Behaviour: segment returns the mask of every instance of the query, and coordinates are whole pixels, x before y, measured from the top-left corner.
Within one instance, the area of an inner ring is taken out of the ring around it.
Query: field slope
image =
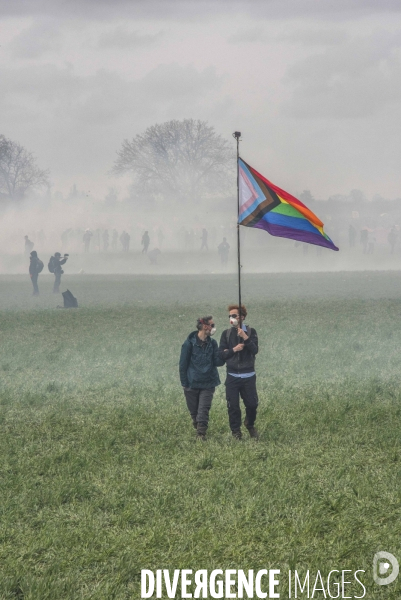
[[[0,598],[5,600],[118,599],[139,598],[140,569],[251,569],[270,568],[306,570],[365,569],[366,598],[400,598],[400,583],[381,588],[373,584],[371,575],[373,554],[382,549],[401,557],[401,489],[400,395],[401,297],[398,273],[340,274],[244,276],[244,300],[249,309],[249,323],[258,330],[261,345],[257,363],[260,409],[258,417],[260,441],[234,442],[229,435],[223,385],[215,392],[208,443],[196,443],[178,379],[177,363],[181,344],[193,328],[195,317],[212,312],[218,327],[217,337],[227,325],[226,304],[236,298],[234,277],[114,277],[70,278],[68,285],[81,302],[78,310],[56,310],[50,279],[43,282],[41,298],[32,298],[26,277],[0,278],[0,376]],[[281,597],[289,597],[282,579]]]

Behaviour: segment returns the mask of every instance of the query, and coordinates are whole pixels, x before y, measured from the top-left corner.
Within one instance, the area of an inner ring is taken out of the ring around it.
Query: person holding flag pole
[[[256,387],[255,357],[258,352],[258,340],[256,330],[245,325],[244,320],[247,314],[246,307],[242,305],[241,296],[241,269],[240,246],[240,232],[239,155],[239,144],[241,133],[236,131],[233,135],[237,143],[237,210],[238,214],[237,225],[238,290],[238,304],[233,304],[228,307],[231,327],[223,332],[220,341],[219,352],[222,359],[226,363],[227,375],[225,384],[226,390],[226,397],[230,427],[233,437],[238,440],[242,439],[240,397],[244,400],[246,415],[244,424],[252,438],[257,439],[259,434],[254,426],[258,403],[258,397]]]
[[[237,144],[237,215],[238,291],[238,305],[229,305],[229,313],[231,325],[236,328],[236,336],[229,330],[224,331],[221,337],[219,352],[227,367],[226,396],[231,430],[234,437],[241,440],[241,413],[239,403],[239,395],[243,399],[246,409],[246,417],[244,424],[248,429],[251,437],[257,438],[258,434],[254,426],[258,401],[256,389],[256,376],[254,368],[255,358],[258,351],[258,341],[256,331],[242,323],[248,312],[242,303],[241,288],[240,225],[264,230],[274,236],[287,238],[327,248],[335,251],[339,250],[324,231],[324,224],[315,214],[298,199],[265,178],[239,156],[239,142],[242,134],[237,131],[232,134]]]
[[[233,437],[239,440],[242,438],[241,425],[241,419],[240,396],[244,402],[246,413],[244,424],[249,433],[251,438],[258,439],[258,433],[254,425],[259,401],[256,386],[255,359],[258,349],[258,338],[256,330],[245,324],[244,321],[247,315],[247,308],[243,305],[232,304],[228,308],[229,312],[230,328],[222,332],[219,348],[220,357],[226,363],[227,375],[225,383],[228,414],[230,427]]]

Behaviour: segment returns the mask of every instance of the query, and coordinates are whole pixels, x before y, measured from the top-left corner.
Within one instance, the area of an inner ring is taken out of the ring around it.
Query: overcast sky
[[[173,119],[192,118],[206,120],[229,140],[234,129],[242,131],[241,153],[244,159],[278,185],[295,194],[309,188],[318,199],[360,188],[369,196],[377,193],[389,198],[400,197],[401,113],[401,0],[215,0],[211,2],[199,0],[81,0],[77,1],[0,0],[1,30],[0,53],[0,132],[24,145],[37,156],[40,167],[50,169],[55,190],[69,191],[73,184],[101,198],[116,181],[108,176],[122,141],[144,131],[150,125]]]

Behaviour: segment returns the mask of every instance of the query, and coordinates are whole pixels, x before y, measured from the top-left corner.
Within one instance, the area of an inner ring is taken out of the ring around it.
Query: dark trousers
[[[241,419],[240,396],[245,406],[247,422],[246,424],[247,428],[253,428],[256,418],[258,403],[258,397],[256,387],[256,374],[250,377],[244,378],[235,377],[228,374],[225,384],[226,388],[226,396],[229,420],[231,431],[235,431],[241,428]]]
[[[33,286],[33,295],[39,295],[39,291],[37,281],[38,283],[38,274],[32,274],[31,277],[32,282]]]
[[[59,291],[59,287],[61,283],[61,273],[55,273],[55,279],[53,289],[53,293],[58,293]]]
[[[198,430],[200,425],[206,432],[209,420],[209,413],[211,406],[215,388],[205,389],[200,389],[184,388],[184,392],[188,409],[191,415],[193,421],[198,423]]]

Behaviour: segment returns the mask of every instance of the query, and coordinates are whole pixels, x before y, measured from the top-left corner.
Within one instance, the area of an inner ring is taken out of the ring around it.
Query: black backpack
[[[78,301],[68,289],[64,292],[62,294],[64,301],[64,308],[77,308],[78,306]]]
[[[48,269],[50,273],[54,273],[55,269],[55,263],[54,256],[51,256],[48,265]]]
[[[44,267],[44,263],[39,258],[37,261],[37,272],[38,274],[41,273]]]

